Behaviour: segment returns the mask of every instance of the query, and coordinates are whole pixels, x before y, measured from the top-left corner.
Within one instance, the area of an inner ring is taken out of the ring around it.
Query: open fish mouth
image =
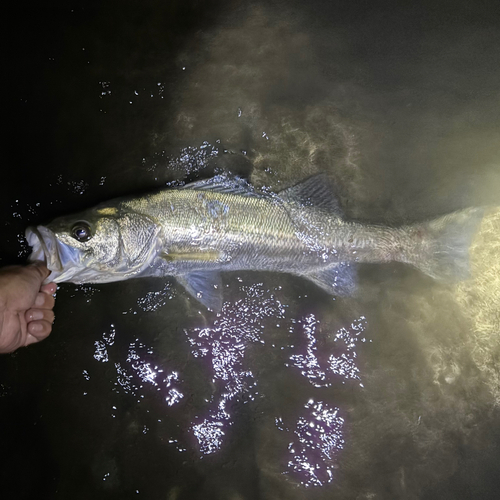
[[[64,244],[59,241],[51,230],[43,226],[27,227],[25,234],[28,245],[32,247],[32,252],[29,257],[28,261],[43,261],[51,272],[49,276],[45,279],[44,284],[54,282],[70,281],[79,271],[81,267],[79,255],[79,251]]]

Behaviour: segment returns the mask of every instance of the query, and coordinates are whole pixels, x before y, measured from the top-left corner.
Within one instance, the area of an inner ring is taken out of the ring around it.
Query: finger
[[[36,341],[40,341],[46,338],[51,332],[52,328],[52,324],[44,320],[34,321],[28,324],[27,329],[28,334],[25,345],[30,345],[28,344]],[[30,343],[30,336],[35,338],[37,340],[32,340]]]
[[[53,282],[42,286],[40,289],[41,292],[46,293],[52,295],[56,292],[57,288],[57,284]]]
[[[24,346],[26,346],[30,345],[39,341],[38,339],[29,333],[27,333],[27,336],[25,341]]]
[[[29,323],[33,321],[44,320],[52,324],[54,321],[54,312],[50,309],[37,309],[33,308],[26,311],[25,316],[26,322]]]
[[[52,296],[47,293],[41,292],[39,292],[36,297],[34,305],[34,308],[39,309],[51,309],[53,308],[55,304],[55,300]]]

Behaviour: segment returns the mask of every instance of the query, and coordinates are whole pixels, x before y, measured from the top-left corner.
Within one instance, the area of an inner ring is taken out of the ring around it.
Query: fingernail
[[[33,320],[38,320],[43,319],[43,313],[40,311],[33,311],[31,314],[32,321]]]
[[[42,330],[43,326],[42,324],[37,323],[33,323],[31,326],[31,330],[34,332],[38,332]]]
[[[37,306],[42,306],[44,302],[44,298],[43,295],[39,295],[36,297],[35,304]]]

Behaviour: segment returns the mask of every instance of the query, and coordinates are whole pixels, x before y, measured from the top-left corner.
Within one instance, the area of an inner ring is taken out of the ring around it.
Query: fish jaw
[[[25,234],[28,245],[32,247],[32,252],[29,257],[28,261],[41,261],[45,263],[50,272],[49,276],[45,279],[44,283],[70,281],[79,281],[74,279],[84,268],[81,263],[81,252],[77,249],[71,247],[59,241],[51,230],[43,226],[27,227]]]

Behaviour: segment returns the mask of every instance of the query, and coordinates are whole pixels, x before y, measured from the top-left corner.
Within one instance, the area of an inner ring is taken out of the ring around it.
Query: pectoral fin
[[[345,296],[352,295],[355,289],[356,281],[356,266],[352,264],[345,264],[344,263],[313,273],[308,273],[305,277],[330,294],[337,296]]]
[[[189,293],[206,307],[211,310],[217,312],[221,310],[223,301],[222,292],[222,280],[219,272],[211,271],[202,271],[198,272],[193,272],[176,278],[181,283]]]

